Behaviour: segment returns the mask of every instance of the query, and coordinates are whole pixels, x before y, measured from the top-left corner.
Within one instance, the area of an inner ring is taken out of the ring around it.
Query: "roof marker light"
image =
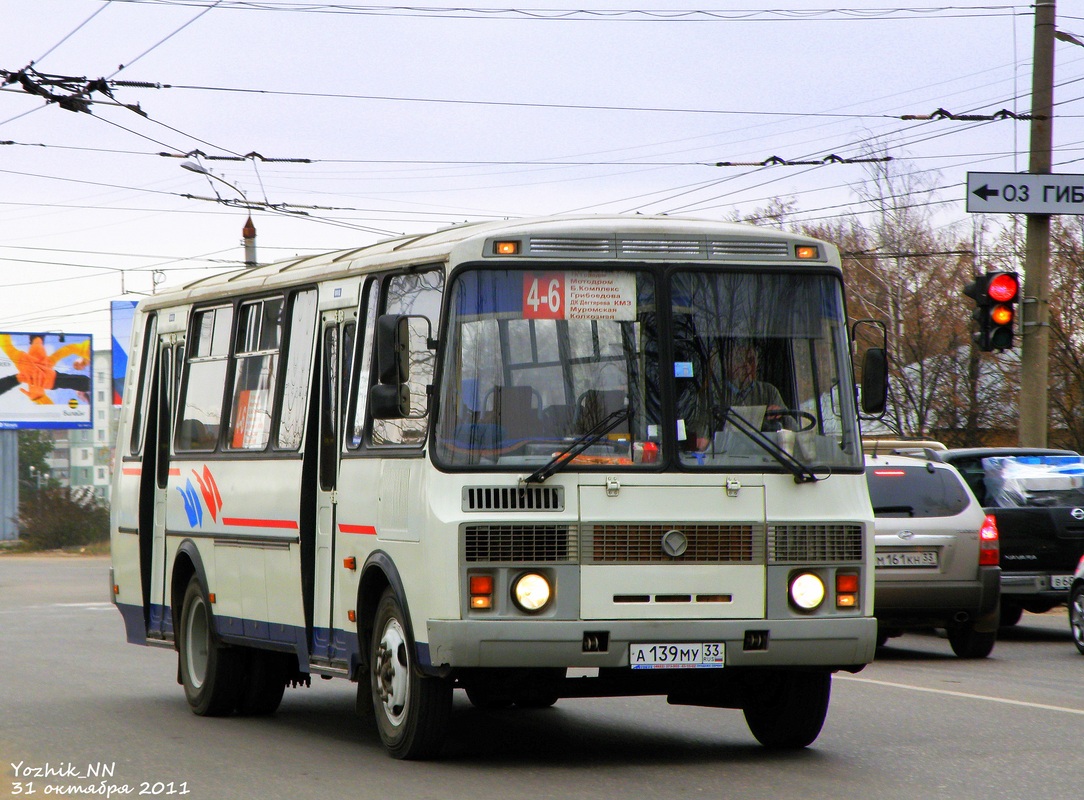
[[[519,253],[520,246],[520,242],[515,240],[508,241],[497,241],[494,245],[494,250],[497,255],[515,255]]]

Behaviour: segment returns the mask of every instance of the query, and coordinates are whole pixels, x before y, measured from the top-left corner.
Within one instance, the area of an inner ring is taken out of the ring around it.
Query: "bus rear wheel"
[[[816,740],[823,726],[831,694],[831,673],[827,671],[803,672],[791,672],[779,671],[762,676],[749,687],[755,693],[744,705],[744,714],[750,730],[758,741],[767,748],[782,750],[805,748]]]
[[[389,587],[384,593],[376,609],[370,653],[370,681],[375,719],[379,734],[389,754],[395,758],[415,760],[435,757],[441,749],[450,724],[452,701],[452,682],[447,679],[423,675],[418,668],[407,631],[408,623],[397,595]]]
[[[249,716],[260,716],[274,714],[281,702],[292,664],[297,662],[292,654],[282,653],[246,647],[243,681],[237,704],[238,714]]]
[[[242,667],[238,651],[220,644],[214,629],[214,617],[206,592],[197,577],[193,576],[188,585],[182,603],[178,644],[180,673],[187,700],[193,712],[201,716],[223,716],[233,712],[237,704],[241,687]]]

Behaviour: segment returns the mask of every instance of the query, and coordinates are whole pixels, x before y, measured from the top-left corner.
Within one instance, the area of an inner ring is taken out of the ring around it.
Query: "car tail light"
[[[997,566],[999,562],[999,535],[995,515],[987,514],[979,531],[980,547],[979,562],[980,566]]]

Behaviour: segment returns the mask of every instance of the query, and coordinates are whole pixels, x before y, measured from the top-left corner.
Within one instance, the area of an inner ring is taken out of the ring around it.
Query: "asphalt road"
[[[189,712],[177,680],[174,653],[126,644],[119,615],[107,600],[107,558],[0,556],[0,797],[108,796],[117,797],[184,797],[190,800],[345,798],[622,798],[909,798],[1068,798],[1084,792],[1084,660],[1070,640],[1064,611],[1024,616],[1022,623],[1002,636],[989,659],[964,662],[954,657],[946,640],[932,633],[895,638],[863,673],[836,676],[828,719],[815,745],[798,753],[772,754],[756,745],[739,711],[669,707],[662,698],[561,700],[555,708],[537,711],[479,711],[457,692],[453,732],[441,761],[400,763],[385,756],[375,731],[353,714],[354,686],[346,681],[315,681],[311,689],[289,689],[277,715],[264,719],[202,719]]]

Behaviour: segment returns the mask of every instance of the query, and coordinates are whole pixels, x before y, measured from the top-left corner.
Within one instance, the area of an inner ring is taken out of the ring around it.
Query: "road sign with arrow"
[[[1001,213],[1063,215],[1084,215],[1084,175],[1012,173],[967,173],[966,211],[974,213]]]

